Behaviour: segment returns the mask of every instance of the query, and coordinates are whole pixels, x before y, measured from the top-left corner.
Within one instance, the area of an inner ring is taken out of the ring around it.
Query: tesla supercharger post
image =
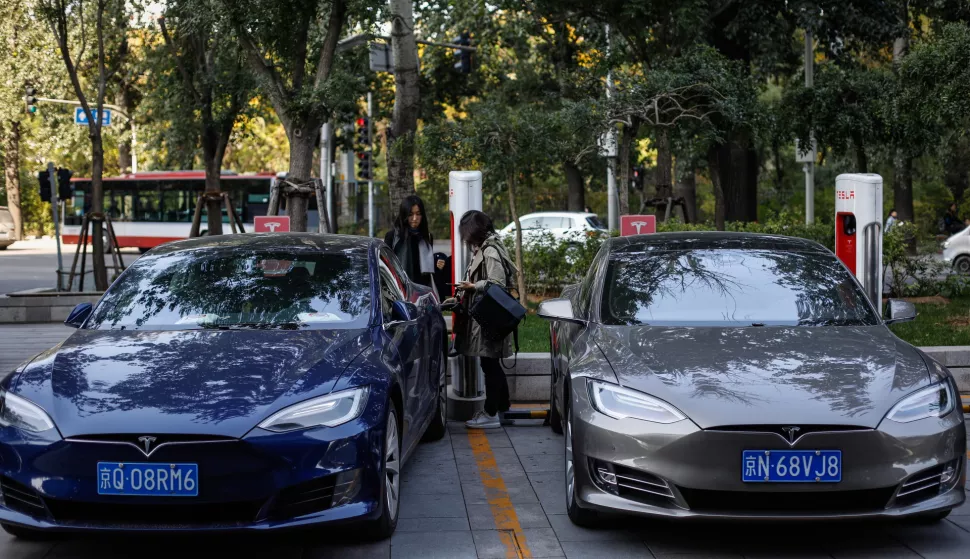
[[[835,236],[836,254],[862,284],[866,293],[877,309],[882,310],[882,234],[883,178],[877,174],[841,174],[836,177],[835,223]]]
[[[478,171],[452,171],[449,175],[449,204],[451,224],[452,274],[452,283],[460,283],[471,258],[471,248],[461,241],[458,229],[460,219],[468,210],[482,210],[482,173]],[[462,420],[470,419],[478,411],[484,408],[484,376],[477,357],[456,356],[448,358],[448,363],[451,380],[447,393],[449,401],[448,413],[449,419]]]

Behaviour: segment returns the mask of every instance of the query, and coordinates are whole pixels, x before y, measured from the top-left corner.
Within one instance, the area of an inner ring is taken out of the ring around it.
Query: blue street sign
[[[88,126],[88,122],[87,115],[82,107],[79,106],[75,108],[74,120],[75,124]],[[108,109],[104,109],[101,114],[102,126],[111,126],[111,110]],[[96,109],[92,109],[92,113],[96,111]]]

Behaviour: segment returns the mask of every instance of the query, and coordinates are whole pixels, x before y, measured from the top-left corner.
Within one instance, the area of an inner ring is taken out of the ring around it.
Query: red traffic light
[[[364,118],[358,118],[356,121],[357,126],[360,127],[364,127],[367,123],[366,119]]]

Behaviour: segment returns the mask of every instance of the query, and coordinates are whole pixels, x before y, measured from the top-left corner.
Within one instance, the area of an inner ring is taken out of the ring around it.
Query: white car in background
[[[583,242],[585,236],[594,235],[608,235],[607,227],[597,218],[596,214],[584,212],[565,212],[540,212],[527,214],[520,217],[523,244],[527,245],[548,236],[559,241]],[[514,237],[516,223],[512,222],[498,232],[503,237]]]
[[[943,244],[943,256],[944,262],[951,266],[956,273],[965,274],[970,274],[970,227],[968,227],[948,238]]]

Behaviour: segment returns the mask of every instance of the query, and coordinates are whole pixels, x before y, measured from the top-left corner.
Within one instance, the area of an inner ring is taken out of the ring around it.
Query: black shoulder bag
[[[469,309],[469,314],[481,327],[482,333],[485,338],[494,341],[504,340],[509,334],[514,334],[515,352],[519,352],[518,335],[518,326],[526,314],[526,308],[514,297],[510,294],[510,290],[488,281],[482,294],[473,301]],[[499,259],[502,263],[505,272],[507,285],[512,285],[513,279],[504,259],[499,253]]]

